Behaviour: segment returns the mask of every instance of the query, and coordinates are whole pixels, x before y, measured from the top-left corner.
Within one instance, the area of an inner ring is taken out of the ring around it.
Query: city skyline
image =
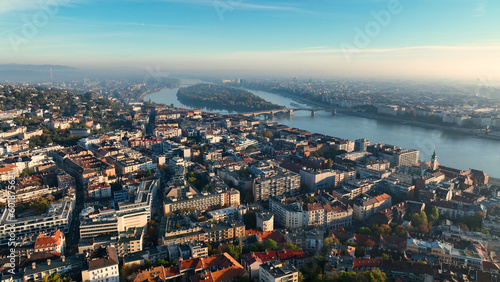
[[[282,1],[232,1],[224,0],[206,1],[202,0],[126,1],[107,1],[103,3],[91,0],[49,0],[43,1],[4,1],[0,6],[0,33],[4,40],[0,41],[0,64],[61,64],[85,69],[108,68],[133,68],[158,67],[165,71],[246,75],[267,75],[329,77],[378,77],[480,79],[495,81],[499,79],[500,42],[496,28],[498,21],[495,17],[500,7],[500,3],[485,0],[441,1],[312,1],[293,3]]]

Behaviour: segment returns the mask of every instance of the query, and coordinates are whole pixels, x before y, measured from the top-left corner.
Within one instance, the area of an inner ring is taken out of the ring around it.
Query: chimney
[[[51,263],[51,259],[47,259],[47,265],[49,265],[50,267]]]
[[[32,269],[36,269],[36,264],[34,261],[32,264]]]

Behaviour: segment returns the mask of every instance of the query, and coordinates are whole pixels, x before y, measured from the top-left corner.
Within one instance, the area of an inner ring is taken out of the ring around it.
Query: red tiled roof
[[[244,254],[241,257],[242,261],[244,261],[249,265],[257,261],[257,262],[264,263],[273,260],[289,260],[295,258],[304,258],[305,256],[303,250],[299,249],[300,250],[292,250],[278,251],[264,252]]]
[[[228,254],[224,253],[219,255],[202,259],[203,263],[203,268],[210,271],[204,273],[203,272],[190,276],[190,282],[209,281],[228,281],[241,276],[246,272],[242,265],[238,263],[235,259]]]
[[[483,268],[493,270],[499,270],[500,268],[498,264],[490,262],[491,261],[482,261],[483,267]]]
[[[179,271],[182,272],[191,269],[201,269],[202,265],[201,260],[200,258],[195,258],[193,259],[179,260],[179,262],[177,264],[178,268],[179,266]]]
[[[63,243],[62,242],[63,233],[61,231],[57,230],[53,236],[45,236],[45,234],[41,233],[37,238],[35,242],[35,250],[50,247],[54,247],[58,246]]]
[[[166,268],[162,266],[158,266],[147,270],[143,270],[137,274],[137,275],[133,281],[135,282],[152,281],[163,281],[167,279],[170,279],[177,276],[181,276],[180,275],[176,266]]]
[[[382,235],[381,234],[380,239],[389,244],[400,245],[405,244],[407,240],[408,239],[400,237],[394,236],[386,235]]]
[[[362,245],[367,242],[365,241],[371,240],[377,244],[378,244],[380,239],[381,238],[368,235],[359,234],[355,233],[354,236],[354,242],[358,244],[358,245]]]
[[[259,229],[250,229],[245,231],[245,235],[250,235],[254,234],[258,237],[263,241],[267,241],[267,240],[271,239],[277,242],[278,243],[282,243],[286,242],[285,238],[284,237],[280,232],[276,230],[269,232],[263,232]]]
[[[358,270],[362,268],[365,269],[374,268],[378,268],[382,266],[382,258],[375,258],[371,259],[367,258],[355,258],[353,262],[353,270]]]
[[[227,253],[217,255],[205,258],[198,258],[194,259],[180,260],[176,266],[165,268],[162,266],[152,268],[148,270],[144,270],[138,273],[133,281],[135,282],[152,281],[164,281],[182,275],[182,273],[189,269],[194,269],[198,272],[202,269],[208,270],[205,272],[201,272],[190,277],[190,281],[194,282],[203,281],[227,281],[242,276],[245,272],[244,268],[233,258]]]
[[[319,210],[323,209],[323,205],[320,203],[310,203],[306,205],[305,206],[304,210],[309,211]]]

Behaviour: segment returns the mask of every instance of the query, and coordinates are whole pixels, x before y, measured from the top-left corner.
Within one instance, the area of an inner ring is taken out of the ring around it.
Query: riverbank
[[[367,118],[397,122],[404,124],[419,126],[423,127],[443,130],[465,134],[472,137],[479,138],[483,138],[500,141],[500,135],[490,133],[488,134],[480,132],[474,132],[473,130],[469,129],[453,127],[416,121],[396,118],[394,117],[383,116],[375,114],[362,112],[351,111],[353,112],[346,112],[346,114],[358,116],[362,117]]]
[[[275,94],[295,100],[313,107],[323,108],[334,109],[343,114],[357,116],[377,120],[381,120],[394,122],[402,124],[412,125],[427,128],[437,129],[451,132],[460,133],[471,137],[478,138],[490,139],[491,140],[500,141],[500,133],[491,133],[487,134],[483,132],[479,132],[469,129],[429,123],[412,120],[397,118],[398,117],[385,116],[372,113],[368,113],[363,111],[358,111],[350,109],[342,108],[335,107],[329,104],[322,103],[309,99],[292,95],[288,95],[279,93],[272,92]],[[263,90],[257,89],[253,89],[256,90],[261,91]]]

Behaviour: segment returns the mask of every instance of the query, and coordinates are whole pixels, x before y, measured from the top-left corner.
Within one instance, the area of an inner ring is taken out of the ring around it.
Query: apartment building
[[[447,263],[452,263],[452,258],[453,244],[443,242],[435,241],[428,241],[420,240],[412,238],[407,239],[407,245],[406,250],[412,252],[416,254],[420,254],[422,253],[428,255],[434,256],[438,258],[440,262]]]
[[[179,244],[193,241],[213,243],[214,242],[223,242],[233,240],[245,236],[245,225],[241,222],[223,222],[216,224],[206,224],[183,230],[175,230],[171,232],[166,232],[160,240],[161,244],[172,244],[174,243]]]
[[[298,250],[286,250],[280,251],[254,252],[241,255],[241,259],[242,265],[250,275],[250,278],[255,279],[259,278],[259,272],[260,266],[264,263],[272,261],[280,261],[292,265],[299,270],[303,265],[306,258],[306,254],[300,249]]]
[[[101,247],[97,248],[90,252],[86,259],[88,268],[82,270],[82,281],[87,282],[119,282],[119,262],[118,257],[115,246],[110,245],[106,247]]]
[[[138,252],[143,250],[144,228],[129,228],[126,232],[122,233],[116,243],[116,248],[118,257],[123,257],[128,254]]]
[[[113,209],[102,209],[97,211],[90,207],[85,209],[80,216],[80,238],[88,238],[97,237],[105,233],[110,234],[116,234],[120,232],[124,232],[130,228],[145,228],[147,225],[147,220],[149,213],[144,209],[124,212],[122,211],[116,211]]]
[[[266,200],[272,197],[285,194],[286,193],[300,189],[300,175],[289,170],[277,166],[277,165],[270,163],[272,164],[263,164],[259,166],[250,168],[251,171],[255,178],[252,184],[252,189],[255,202]]]
[[[335,170],[325,170],[305,169],[301,169],[299,173],[302,184],[306,185],[311,191],[324,190],[328,188],[334,187],[338,184],[339,180],[339,176]]]
[[[286,228],[294,229],[295,228],[315,226],[331,229],[337,228],[341,226],[346,227],[352,225],[352,220],[353,210],[350,206],[346,205],[339,201],[328,202],[324,203],[318,202],[304,204],[299,200],[293,198],[289,199],[285,197],[276,197],[269,200],[270,209],[275,216],[276,222]]]
[[[390,195],[384,193],[380,195],[373,197],[366,194],[361,195],[354,199],[353,204],[353,215],[357,220],[364,221],[374,214],[381,210],[388,208],[392,206],[392,199]]]
[[[140,211],[144,210],[148,213],[147,220],[150,220],[153,208],[154,198],[155,200],[157,196],[158,184],[158,179],[151,180],[143,181],[127,185],[124,187],[127,192],[127,195],[133,198],[129,201],[118,202],[118,208],[121,213],[126,213],[136,211]]]
[[[65,242],[65,236],[61,231],[57,230],[51,234],[49,233],[40,233],[36,239],[34,247],[35,252],[46,252],[51,253],[64,254],[64,249],[66,245]]]
[[[67,196],[60,201],[51,203],[47,212],[43,214],[29,217],[17,218],[15,222],[11,222],[8,209],[4,209],[0,218],[0,246],[7,245],[9,241],[10,235],[12,233],[16,235],[16,241],[21,242],[26,240],[28,244],[32,239],[32,244],[37,236],[33,237],[33,235],[43,232],[47,232],[59,230],[65,233],[69,232],[69,228],[72,220],[72,215],[75,205],[75,198],[73,197]]]
[[[54,159],[57,164],[65,169],[69,173],[80,181],[81,183],[86,184],[90,178],[101,175],[111,177],[116,175],[115,167],[104,159],[96,158],[92,152],[79,146],[67,148],[57,151],[54,155]]]
[[[259,282],[280,282],[285,281],[294,282],[298,282],[298,271],[293,265],[289,264],[284,264],[279,261],[274,261],[270,262],[267,262],[260,265],[259,272]]]
[[[167,199],[164,200],[164,210],[165,214],[171,213],[180,210],[187,209],[206,210],[224,206],[238,206],[240,203],[240,192],[232,187],[231,189],[221,189],[211,192],[206,192],[200,193],[193,189],[184,194],[175,194],[175,196],[169,197],[167,193]],[[172,188],[176,190],[180,188]]]
[[[212,210],[214,211],[208,211],[207,214],[214,220],[219,221],[217,222],[226,221],[232,221],[237,220],[241,221],[243,220],[243,216],[246,212],[247,211],[246,207],[242,206],[233,206],[235,207],[230,207],[222,209]]]
[[[138,159],[121,157],[117,156],[109,159],[114,163],[116,170],[117,175],[125,175],[136,172],[140,170],[155,170],[157,166],[151,159],[146,157],[142,157]]]

